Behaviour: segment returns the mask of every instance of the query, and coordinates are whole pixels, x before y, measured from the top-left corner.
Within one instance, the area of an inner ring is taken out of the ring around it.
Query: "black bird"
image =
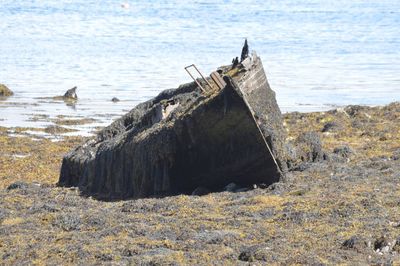
[[[249,53],[249,49],[247,41],[247,39],[245,39],[245,41],[244,45],[242,49],[241,57],[241,61],[239,62],[242,62],[247,58]]]
[[[238,57],[237,57],[233,59],[232,62],[232,68],[235,68],[239,63]]]

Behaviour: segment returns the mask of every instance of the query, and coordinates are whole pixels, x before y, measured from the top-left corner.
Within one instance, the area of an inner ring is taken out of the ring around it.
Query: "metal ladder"
[[[199,81],[195,78],[189,70],[189,68],[194,68],[201,77],[207,84],[210,87],[211,91],[213,87],[212,86],[209,82],[203,75],[195,65],[196,64],[192,64],[188,66],[187,66],[184,68],[186,71],[204,93],[206,92],[205,88],[201,85]],[[224,88],[226,84],[224,80],[221,77],[218,72],[214,71],[215,72],[212,72],[210,76],[213,81],[219,89],[223,89]]]

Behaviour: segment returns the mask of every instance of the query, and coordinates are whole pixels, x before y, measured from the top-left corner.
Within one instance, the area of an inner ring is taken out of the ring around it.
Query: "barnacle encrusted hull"
[[[279,180],[282,174],[281,167],[284,160],[284,135],[280,111],[275,99],[275,95],[269,86],[260,59],[254,55],[236,69],[222,72],[227,86],[221,89],[204,86],[207,92],[202,92],[194,82],[180,86],[178,89],[164,91],[153,99],[139,105],[104,129],[95,137],[69,153],[64,157],[58,184],[62,186],[78,186],[83,193],[104,199],[117,199],[172,195],[180,193],[190,193],[198,187],[203,186],[213,191],[218,191],[231,182],[243,185],[258,183],[270,184]]]

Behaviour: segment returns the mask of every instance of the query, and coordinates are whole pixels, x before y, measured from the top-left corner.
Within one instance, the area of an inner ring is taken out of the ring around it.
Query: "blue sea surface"
[[[293,0],[273,1],[259,0],[157,1],[90,1],[86,0],[28,1],[0,0],[0,83],[4,83],[15,92],[14,96],[0,102],[0,126],[35,126],[39,122],[31,121],[34,114],[47,114],[51,117],[66,115],[99,119],[101,125],[105,125],[132,108],[137,104],[154,96],[164,90],[192,80],[183,69],[194,62],[205,75],[220,66],[230,64],[233,57],[240,56],[244,38],[248,39],[251,50],[256,50],[261,57],[271,86],[276,93],[278,102],[283,112],[324,110],[337,106],[352,104],[381,105],[400,100],[400,1],[339,1],[299,1]],[[61,102],[48,101],[40,98],[61,95],[72,86],[78,86],[79,102],[74,106],[68,106]],[[120,98],[120,102],[114,103],[110,101],[112,97]]]

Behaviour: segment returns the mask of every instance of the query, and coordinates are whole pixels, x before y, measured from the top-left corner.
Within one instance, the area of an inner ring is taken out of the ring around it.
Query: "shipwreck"
[[[219,68],[208,77],[203,77],[173,89],[163,91],[156,97],[138,105],[128,113],[102,130],[94,137],[67,154],[63,159],[58,185],[68,187],[77,186],[84,194],[107,200],[132,198],[155,197],[180,194],[191,194],[197,187],[205,187],[212,191],[221,191],[223,187],[230,183],[246,186],[262,183],[268,185],[280,180],[285,171],[285,155],[284,148],[285,136],[279,108],[276,101],[275,94],[270,87],[260,58],[254,52],[241,62]]]

